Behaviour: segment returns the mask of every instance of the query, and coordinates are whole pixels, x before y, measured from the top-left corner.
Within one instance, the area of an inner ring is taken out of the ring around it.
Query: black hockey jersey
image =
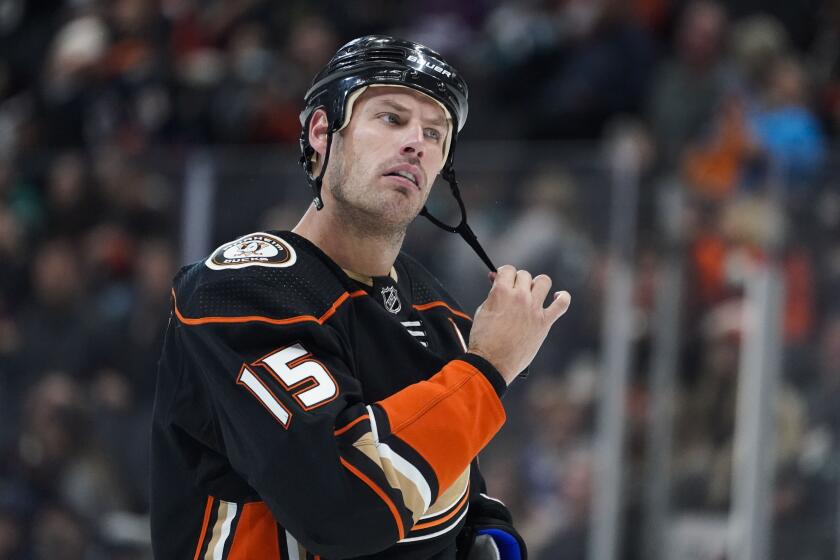
[[[206,261],[183,267],[174,280],[171,315],[159,368],[153,424],[151,510],[154,554],[157,560],[332,559],[350,558],[411,559],[454,558],[455,541],[473,499],[483,490],[474,459],[502,425],[506,415],[499,399],[507,384],[489,362],[465,351],[471,320],[428,272],[408,256],[400,254],[389,277],[362,279],[344,271],[309,241],[289,231],[250,234],[218,248]]]

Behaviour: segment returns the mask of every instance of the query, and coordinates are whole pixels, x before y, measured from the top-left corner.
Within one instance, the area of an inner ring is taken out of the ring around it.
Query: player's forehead
[[[443,125],[448,118],[448,113],[440,102],[421,92],[405,86],[393,86],[381,85],[367,88],[358,99],[357,103],[366,107],[390,106],[395,109],[404,108],[408,110],[416,110],[421,112],[424,118],[438,120]]]

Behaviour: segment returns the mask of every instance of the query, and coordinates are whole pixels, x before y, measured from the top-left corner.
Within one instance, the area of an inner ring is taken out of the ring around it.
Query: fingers
[[[551,287],[552,283],[551,278],[544,274],[540,274],[533,279],[531,291],[534,303],[542,307]]]
[[[528,271],[524,270],[517,270],[515,277],[514,288],[529,292],[530,293],[532,286],[532,275]]]
[[[545,310],[545,314],[550,323],[554,322],[566,312],[570,306],[571,298],[570,294],[566,291],[561,291],[559,292],[555,292],[554,296],[554,300]]]
[[[551,289],[552,279],[543,273],[534,278],[527,270],[518,270],[511,265],[504,265],[495,272],[490,272],[489,277],[495,286],[513,288],[525,292],[530,296],[530,300],[541,307]],[[555,292],[554,300],[545,310],[547,318],[552,322],[564,314],[569,307],[571,298],[568,292]]]
[[[507,287],[512,288],[514,285],[516,277],[516,269],[510,265],[504,265],[497,270],[494,282],[494,285],[497,285],[501,287]]]
[[[494,272],[489,272],[488,277],[493,284],[502,287],[512,287],[530,293],[534,301],[538,301],[541,306],[548,294],[552,284],[551,279],[543,273],[534,278],[527,270],[518,270],[511,265],[504,265]]]

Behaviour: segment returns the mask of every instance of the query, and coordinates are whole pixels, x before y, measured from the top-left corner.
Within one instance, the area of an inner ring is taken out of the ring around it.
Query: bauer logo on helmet
[[[447,77],[451,77],[452,73],[440,66],[432,62],[426,60],[422,60],[415,55],[410,55],[407,57],[407,61],[412,63],[421,62],[423,63],[425,67]]]

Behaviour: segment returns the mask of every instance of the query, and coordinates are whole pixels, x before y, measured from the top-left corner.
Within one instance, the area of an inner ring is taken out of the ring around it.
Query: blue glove
[[[478,529],[476,536],[469,554],[468,560],[523,560],[522,550],[523,550],[517,535],[512,534],[504,529],[498,528]]]
[[[478,499],[471,502],[466,526],[462,532],[464,538],[459,546],[459,557],[468,560],[527,560],[527,549],[523,540],[512,524],[512,518],[509,512],[502,502],[486,496],[482,494]]]

